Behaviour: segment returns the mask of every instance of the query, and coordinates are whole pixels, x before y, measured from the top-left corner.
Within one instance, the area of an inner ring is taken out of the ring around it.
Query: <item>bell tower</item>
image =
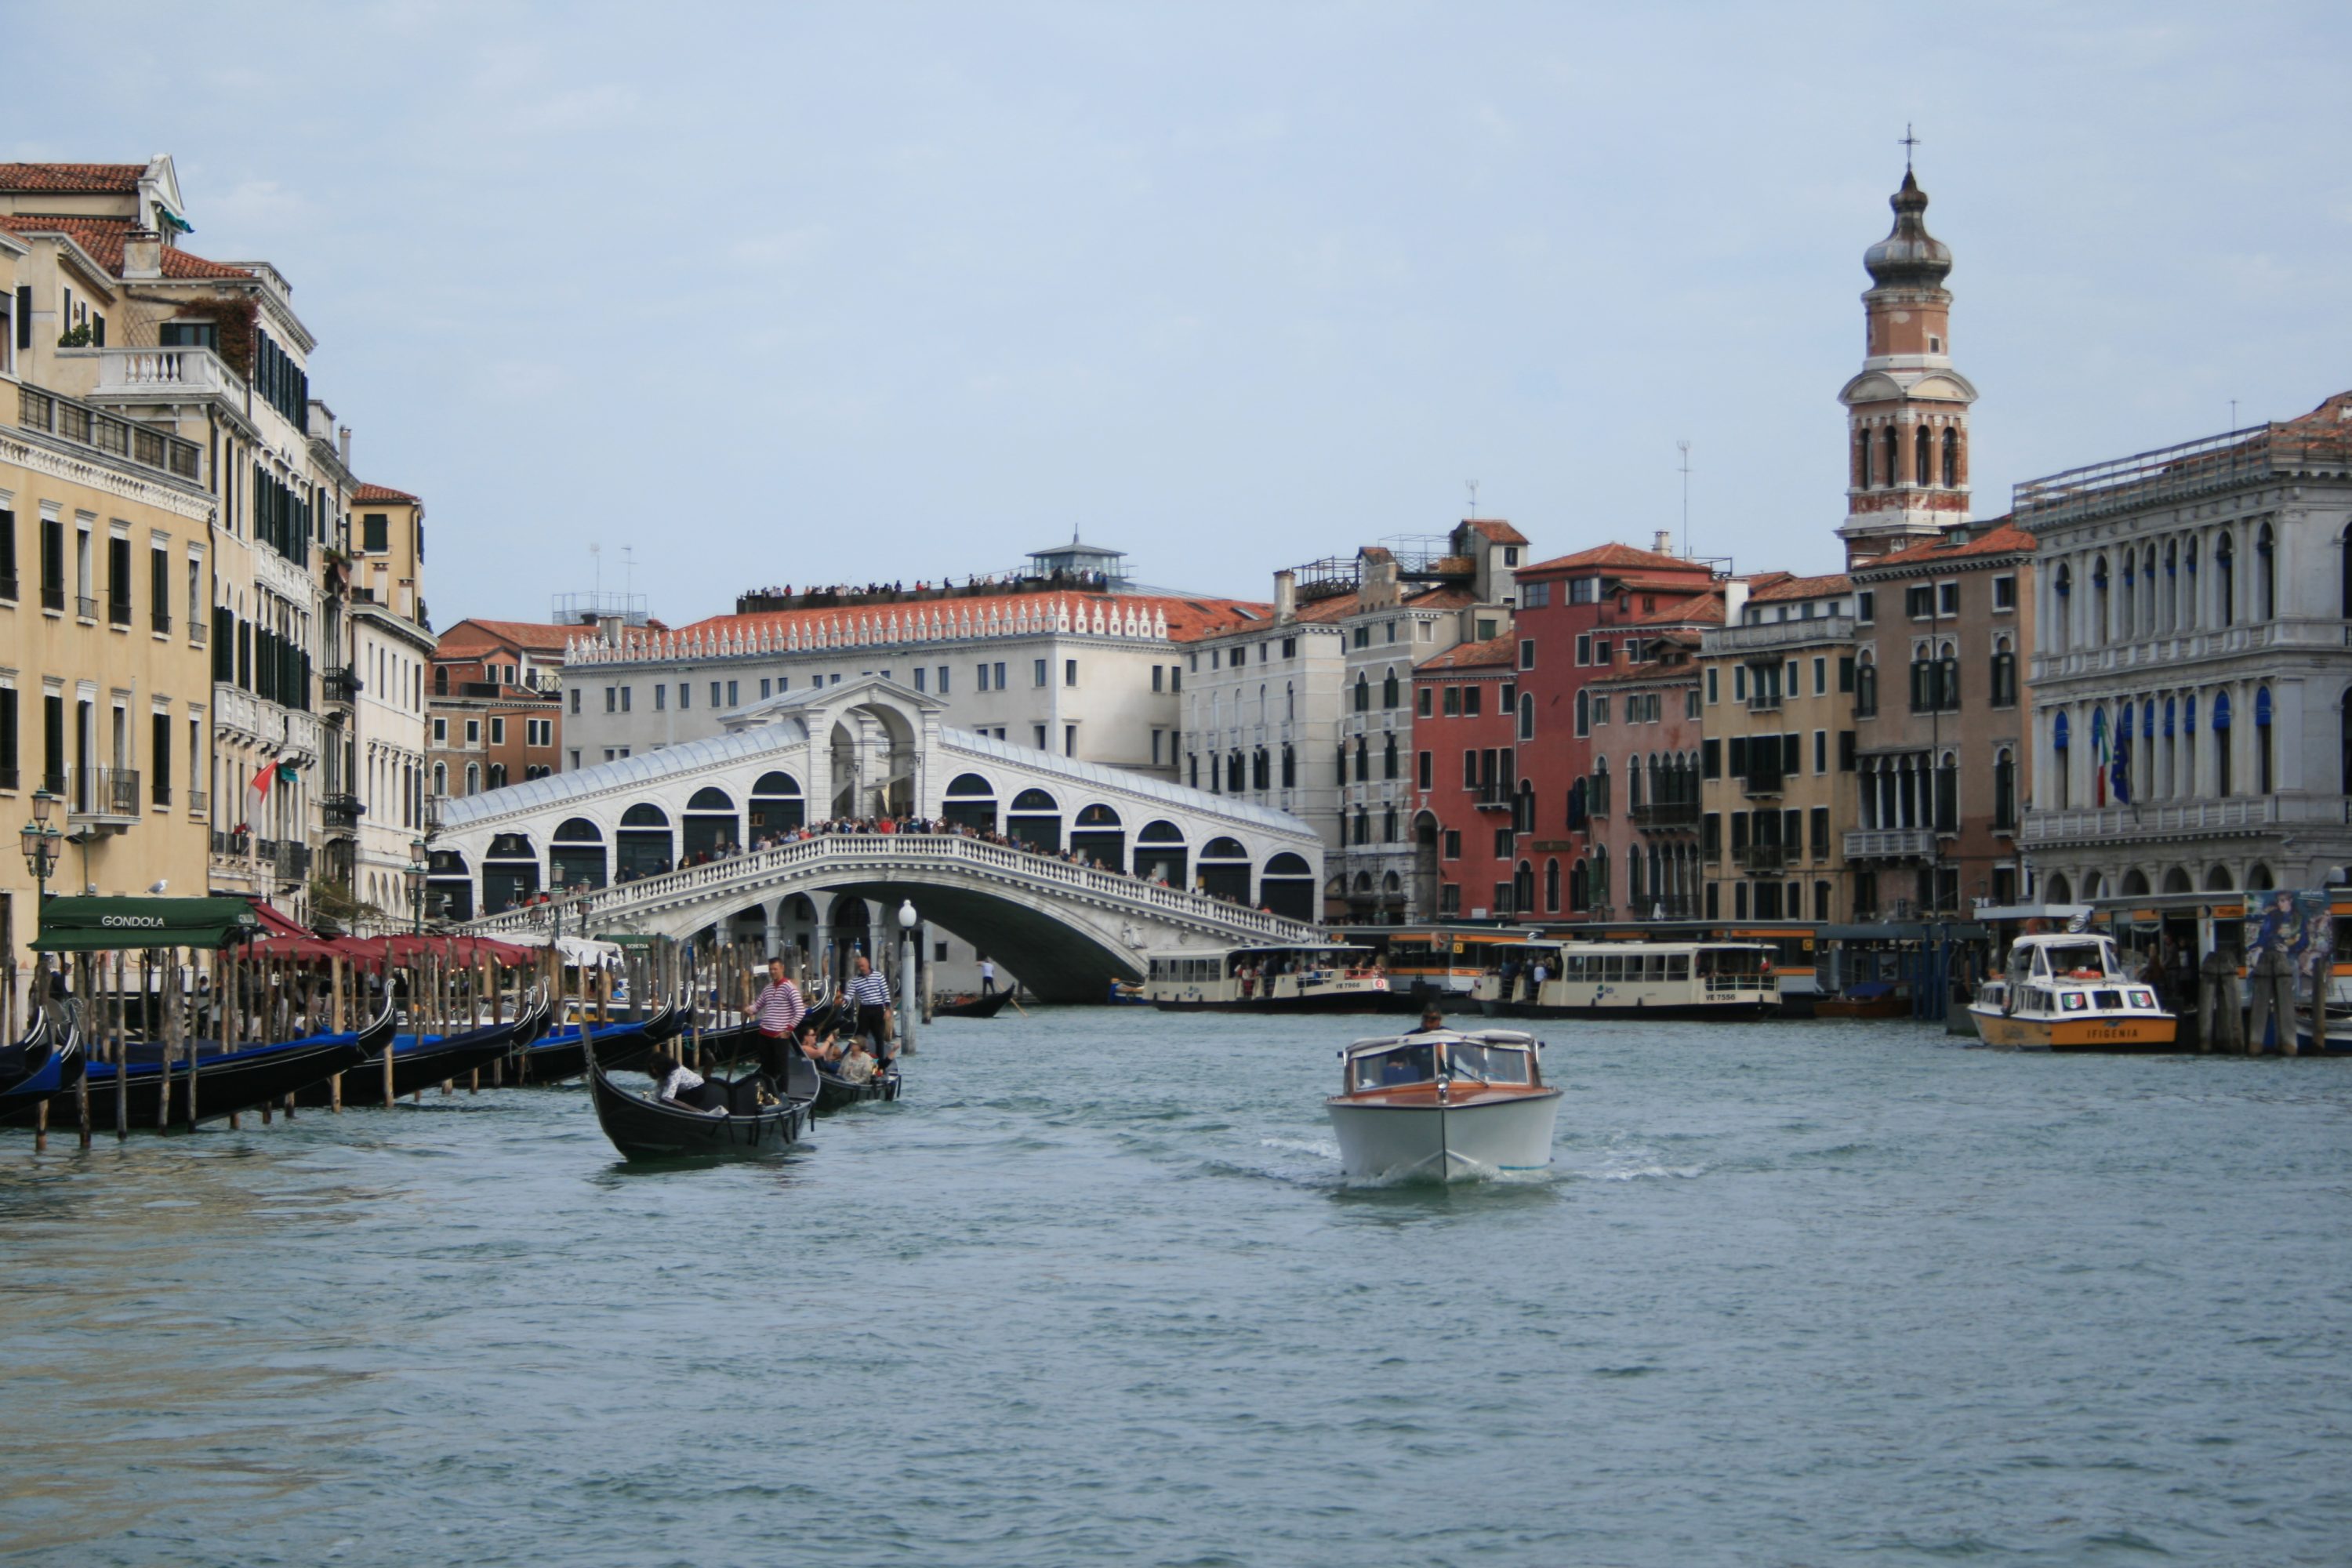
[[[1848,412],[1848,515],[1840,531],[1850,565],[1932,536],[1969,517],[1969,411],[1977,391],[1952,365],[1949,313],[1951,296],[1942,284],[1952,266],[1950,249],[1929,234],[1923,219],[1928,201],[1907,163],[1904,182],[1889,201],[1895,216],[1891,234],[1866,250],[1864,260],[1874,285],[1861,297],[1866,311],[1864,365],[1839,395]]]

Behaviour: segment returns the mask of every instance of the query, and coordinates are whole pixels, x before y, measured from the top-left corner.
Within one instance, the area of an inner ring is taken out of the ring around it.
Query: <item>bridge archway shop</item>
[[[940,726],[937,701],[875,676],[782,696],[730,716],[726,734],[443,804],[431,874],[449,910],[482,911],[478,923],[503,930],[530,917],[500,912],[541,887],[587,889],[561,896],[565,930],[631,930],[681,937],[713,925],[764,919],[771,941],[818,943],[836,899],[863,899],[887,910],[911,898],[924,919],[990,952],[1045,994],[1097,1000],[1113,978],[1139,979],[1146,949],[1315,938],[1312,929],[1255,907],[1276,898],[1297,914],[1293,883],[1318,886],[1323,874],[1320,839],[1298,819],[1241,801]],[[803,836],[808,800],[863,803],[859,816],[904,802],[911,816],[955,825],[961,834],[911,834],[894,810],[894,831]],[[685,864],[723,843],[744,851]],[[495,861],[501,900],[485,897]]]

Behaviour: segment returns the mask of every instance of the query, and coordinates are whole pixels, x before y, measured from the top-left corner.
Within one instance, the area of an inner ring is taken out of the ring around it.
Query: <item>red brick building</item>
[[[1530,889],[1514,884],[1517,862],[1515,816],[1518,643],[1512,636],[1456,646],[1414,669],[1412,721],[1414,820],[1434,837],[1434,913],[1441,920],[1508,919],[1535,898]]]
[[[1701,754],[1700,626],[1721,623],[1723,596],[1712,592],[1684,600],[1636,623],[1615,643],[1613,669],[1596,675],[1586,687],[1592,761],[1587,782],[1586,858],[1571,865],[1567,880],[1567,911],[1573,917],[1696,920],[1701,913],[1704,877],[1700,840]],[[1547,890],[1554,884],[1556,856],[1544,854],[1541,872]],[[1546,914],[1559,913],[1559,904],[1547,902]]]
[[[1697,628],[1710,613],[1719,622],[1722,606],[1711,597],[1715,576],[1708,563],[1612,542],[1521,569],[1516,633],[1517,816],[1526,851],[1514,875],[1531,893],[1538,919],[1627,913],[1616,857],[1633,842],[1626,838],[1604,857],[1591,851],[1612,841],[1614,814],[1623,797],[1598,764],[1621,730],[1622,709],[1612,697],[1596,708],[1592,684],[1619,674],[1629,641],[1642,647],[1678,628]],[[1552,898],[1554,862],[1560,866],[1561,897]],[[1597,801],[1604,835],[1592,837]],[[1626,752],[1620,751],[1611,764],[1622,771]]]
[[[467,619],[450,627],[441,637],[433,658],[432,694],[428,701],[430,795],[467,795],[562,771],[561,682],[566,639],[580,635],[578,626]]]

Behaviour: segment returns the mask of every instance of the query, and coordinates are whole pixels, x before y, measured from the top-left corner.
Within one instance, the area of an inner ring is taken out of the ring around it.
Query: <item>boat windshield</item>
[[[2114,965],[2110,948],[2104,942],[2087,942],[2049,945],[2044,950],[2050,972],[2054,975],[2063,977],[2084,970],[2097,977],[2121,978]]]
[[[1463,1040],[1448,1047],[1450,1072],[1454,1076],[1487,1083],[1525,1084],[1530,1081],[1529,1054],[1524,1047],[1486,1045]]]
[[[1402,1045],[1357,1057],[1351,1062],[1352,1079],[1349,1088],[1356,1090],[1432,1082],[1435,1077],[1435,1047],[1431,1043]]]

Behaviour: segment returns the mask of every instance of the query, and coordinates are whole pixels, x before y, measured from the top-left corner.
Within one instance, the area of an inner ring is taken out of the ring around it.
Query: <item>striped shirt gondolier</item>
[[[883,1037],[886,1013],[891,1004],[888,984],[880,973],[870,972],[855,979],[849,990],[850,999],[858,1008],[857,1026],[860,1031],[878,1039]]]
[[[772,1037],[782,1037],[792,1033],[805,1014],[805,1005],[797,986],[789,979],[779,984],[772,982],[763,987],[755,1003],[756,1022],[761,1033]]]

